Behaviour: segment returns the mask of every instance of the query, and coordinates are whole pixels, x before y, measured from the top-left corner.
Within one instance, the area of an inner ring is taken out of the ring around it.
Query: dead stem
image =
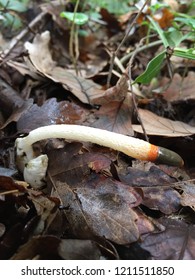
[[[114,66],[115,57],[119,54],[118,53],[128,37],[130,32],[137,20],[141,14],[146,5],[150,2],[150,0],[146,0],[144,4],[135,17],[129,27],[129,28],[125,34],[121,42],[117,48],[115,52],[113,52],[113,54],[111,58],[109,72],[107,80],[107,88],[109,88],[112,75],[112,71]]]
[[[75,20],[76,12],[77,12],[80,1],[81,0],[77,0],[76,3],[74,10],[73,20],[72,23],[70,32],[69,49],[69,53],[73,64],[75,69],[76,74],[78,75],[77,60],[79,56],[78,38],[78,28],[75,24]]]
[[[153,47],[156,46],[160,45],[162,44],[162,40],[157,40],[159,41],[155,41],[145,45],[141,46],[137,49],[136,53],[140,52]],[[129,53],[123,57],[122,57],[120,61],[122,65],[123,64],[127,62],[126,61],[130,59],[130,58],[134,53],[134,51],[133,51]]]
[[[132,99],[133,103],[137,116],[138,121],[139,121],[143,131],[146,141],[149,142],[149,138],[148,137],[144,126],[141,118],[139,112],[136,101],[135,94],[133,90],[132,80],[131,75],[131,69],[133,62],[134,59],[143,43],[145,39],[144,37],[143,39],[141,39],[137,47],[134,51],[129,61],[128,69],[129,83],[130,90],[132,94]]]

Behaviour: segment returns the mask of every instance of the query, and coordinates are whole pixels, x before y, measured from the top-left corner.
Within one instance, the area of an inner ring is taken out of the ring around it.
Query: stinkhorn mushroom
[[[41,187],[44,183],[43,181],[47,172],[48,159],[46,155],[42,155],[38,157],[35,157],[32,146],[36,142],[50,138],[62,138],[79,141],[90,142],[117,150],[129,156],[137,159],[155,162],[177,166],[183,166],[183,159],[176,153],[168,149],[151,144],[143,140],[108,131],[96,128],[84,126],[62,124],[60,125],[54,125],[41,127],[31,131],[28,136],[16,139],[16,156],[19,169],[23,171],[25,180],[34,187]]]

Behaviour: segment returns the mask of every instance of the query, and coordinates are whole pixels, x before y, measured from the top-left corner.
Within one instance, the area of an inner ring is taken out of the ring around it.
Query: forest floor
[[[68,1],[29,1],[24,11],[8,5],[1,14],[17,15],[21,23],[20,27],[11,25],[5,16],[1,26],[0,81],[0,259],[138,259],[195,259],[195,138],[195,48],[195,36],[194,1],[162,1],[161,5],[146,6],[142,11],[143,4],[127,5],[127,1],[108,1],[107,6],[96,7],[93,1],[83,1],[84,5],[80,4],[75,15],[76,5]],[[62,124],[79,125],[98,128],[148,141],[154,145],[166,148],[180,155],[184,162],[184,166],[172,166],[171,161],[162,163],[141,160],[130,157],[116,150],[84,141],[48,138],[33,145],[37,155],[46,153],[49,163],[42,187],[36,184],[36,174],[34,186],[27,181],[19,169],[15,145],[15,139],[28,135],[30,131],[43,126]]]

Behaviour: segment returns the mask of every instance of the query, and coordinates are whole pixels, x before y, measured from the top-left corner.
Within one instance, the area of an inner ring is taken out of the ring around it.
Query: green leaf
[[[169,44],[169,46],[174,47],[179,45],[185,38],[182,33],[183,32],[181,32],[178,30],[174,28],[172,28],[168,31],[164,32],[164,36],[165,36]]]
[[[194,19],[191,17],[188,18],[176,17],[174,20],[185,24],[186,25],[190,26],[192,29],[195,29],[195,19]]]
[[[189,59],[195,60],[195,48],[187,49],[179,48],[175,48],[173,54],[173,55],[184,58]]]
[[[94,0],[88,1],[90,0],[85,0],[85,2],[90,8],[90,10],[98,11],[102,8],[107,10],[110,13],[116,15],[121,15],[130,12],[131,10],[135,10],[135,6],[133,5],[135,1],[131,0],[122,0],[118,1],[114,0]]]
[[[24,12],[28,9],[27,8],[26,4],[16,0],[15,1],[13,0],[0,0],[0,5],[8,10],[10,10],[18,12]]]
[[[5,27],[9,27],[9,26],[16,30],[20,28],[22,25],[20,18],[16,15],[13,15],[9,13],[4,13],[4,18],[3,23]]]
[[[161,66],[166,55],[166,51],[165,50],[159,54],[155,57],[149,62],[145,71],[141,75],[136,78],[134,83],[136,83],[149,84],[152,79],[157,76],[160,71],[161,67]]]
[[[10,0],[0,0],[0,7],[4,7],[3,8],[7,7],[7,5],[9,1]]]
[[[157,10],[158,10],[162,8],[168,7],[168,5],[164,3],[160,3],[156,1],[157,3],[153,5],[150,6],[150,8],[154,14]]]
[[[88,15],[87,15],[83,13],[64,12],[61,12],[60,15],[61,17],[66,18],[71,21],[75,21],[73,22],[78,25],[82,25],[86,23],[86,21],[87,23],[89,19]]]
[[[153,18],[149,16],[146,17],[150,20],[150,21],[152,24],[154,28],[157,32],[159,35],[159,36],[163,43],[165,48],[166,48],[170,45],[169,44],[165,36],[163,31],[157,22],[155,22]]]

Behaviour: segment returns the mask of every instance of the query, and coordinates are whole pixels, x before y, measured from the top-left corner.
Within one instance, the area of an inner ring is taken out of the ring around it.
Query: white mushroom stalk
[[[84,126],[62,124],[60,125],[54,125],[41,127],[31,131],[28,136],[16,139],[16,151],[17,163],[20,170],[24,171],[24,179],[34,187],[39,187],[43,185],[43,181],[47,170],[48,159],[46,155],[35,158],[32,145],[36,142],[50,138],[62,138],[70,140],[89,142],[110,148],[121,152],[129,156],[137,159],[162,163],[177,166],[182,166],[183,162],[182,158],[174,152],[164,148],[153,145],[143,140],[108,131],[96,128]]]

